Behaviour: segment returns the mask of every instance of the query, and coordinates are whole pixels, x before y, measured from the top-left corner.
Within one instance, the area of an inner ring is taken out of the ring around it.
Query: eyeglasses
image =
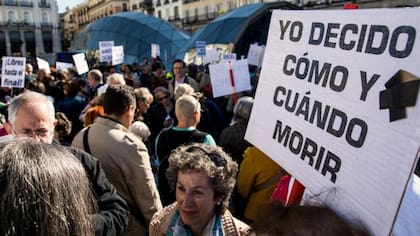
[[[164,97],[158,98],[157,99],[158,101],[162,101],[162,100],[170,98],[169,97],[169,95],[165,95]]]
[[[44,128],[40,128],[42,129],[33,130],[35,131],[28,129],[23,129],[18,132],[17,133],[14,129],[14,133],[19,136],[26,137],[30,137],[32,138],[36,136],[40,138],[44,138],[50,135],[50,131]]]
[[[218,154],[214,153],[210,153],[203,149],[203,148],[196,146],[191,146],[184,151],[191,153],[192,153],[196,151],[202,152],[203,153],[214,163],[216,167],[222,167],[226,166],[227,162],[223,157]]]

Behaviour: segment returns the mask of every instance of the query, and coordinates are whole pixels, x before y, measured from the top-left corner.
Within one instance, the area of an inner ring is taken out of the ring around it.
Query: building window
[[[0,32],[0,55],[7,55],[6,46],[6,40],[5,33],[1,31]]]
[[[207,20],[210,18],[209,13],[209,8],[210,7],[206,6],[204,7],[205,17]]]
[[[31,23],[30,14],[30,13],[25,11],[24,14],[24,24],[30,24]]]
[[[42,34],[43,41],[44,47],[45,52],[48,53],[52,53],[53,51],[52,34],[50,31],[43,31]]]
[[[180,18],[179,13],[179,8],[180,7],[176,6],[174,8],[174,15],[175,19],[179,19]]]
[[[21,48],[23,41],[21,40],[20,33],[19,31],[10,31],[9,33],[10,43],[11,41],[11,46],[12,56],[20,56],[21,54]]]
[[[8,14],[8,19],[9,23],[15,23],[16,21],[15,12],[13,11],[9,11]]]
[[[199,17],[199,12],[198,8],[195,8],[194,11],[194,21],[198,21]]]
[[[162,14],[160,10],[156,13],[158,13],[158,18],[161,19],[162,18]]]
[[[43,12],[42,15],[42,23],[48,23],[49,21],[47,13]]]
[[[36,50],[35,52],[36,47],[35,38],[35,33],[32,31],[26,31],[24,34],[25,42],[27,57],[35,57],[36,55]]]

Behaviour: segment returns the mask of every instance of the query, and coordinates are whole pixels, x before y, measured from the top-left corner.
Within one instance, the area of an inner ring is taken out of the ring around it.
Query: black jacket
[[[89,180],[91,189],[94,195],[97,200],[97,204],[99,209],[99,213],[95,215],[95,229],[96,235],[110,235],[108,236],[120,235],[127,226],[129,210],[127,203],[118,195],[114,186],[108,181],[102,168],[98,160],[89,154],[79,149],[73,148],[75,147],[66,146],[81,162],[86,171],[87,176]]]

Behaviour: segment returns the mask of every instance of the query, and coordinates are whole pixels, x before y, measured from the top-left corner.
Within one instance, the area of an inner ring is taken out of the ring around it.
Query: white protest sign
[[[56,69],[59,70],[65,70],[69,68],[72,68],[73,66],[74,65],[70,63],[60,62],[57,61],[56,64]]]
[[[36,59],[37,61],[38,69],[43,69],[45,70],[47,74],[50,74],[51,73],[50,69],[50,65],[49,65],[48,61],[42,59],[37,57]]]
[[[124,55],[124,50],[122,45],[120,46],[116,46],[112,47],[112,65],[116,65],[121,64],[123,63]]]
[[[112,48],[114,45],[114,41],[99,41],[100,60],[100,62],[111,62],[112,60]]]
[[[196,51],[198,56],[204,57],[206,54],[206,42],[204,41],[196,41]]]
[[[151,57],[154,58],[158,58],[156,57],[160,56],[160,45],[158,44],[151,44]]]
[[[317,194],[334,189],[334,197],[329,199],[328,204],[347,217],[357,217],[376,235],[390,235],[420,144],[420,98],[418,94],[420,70],[420,41],[416,34],[420,29],[420,9],[372,9],[349,11],[342,10],[308,11],[273,11],[264,62],[259,81],[252,113],[246,134],[246,139],[262,150],[305,185],[310,192]]]
[[[223,54],[222,59],[223,60],[236,60],[237,58],[237,57],[236,53],[232,53],[228,54]]]
[[[25,80],[25,74],[26,58],[22,57],[2,57],[2,67],[1,86],[4,87],[8,87],[23,88],[25,84],[24,82]]]
[[[72,55],[75,66],[79,75],[81,75],[88,72],[89,70],[88,64],[87,63],[86,58],[84,53],[80,53]]]
[[[204,56],[203,61],[204,64],[213,63],[219,61],[219,56],[216,48],[211,48],[206,51],[206,55]]]
[[[260,66],[261,64],[264,53],[265,46],[259,46],[256,44],[251,44],[249,49],[247,57],[248,63],[250,65]]]
[[[222,61],[221,63],[209,65],[210,78],[213,92],[213,97],[218,97],[231,94],[249,90],[251,89],[249,72],[248,65],[246,60],[236,60],[230,62],[233,78],[233,82],[234,86],[232,86],[231,74],[228,61]]]

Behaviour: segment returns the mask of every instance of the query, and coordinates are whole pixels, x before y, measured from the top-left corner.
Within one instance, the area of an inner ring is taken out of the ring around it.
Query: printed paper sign
[[[100,62],[112,62],[112,48],[114,45],[114,41],[99,41],[100,58]]]
[[[70,63],[60,62],[57,61],[56,64],[56,69],[59,70],[65,70],[69,68],[72,68],[73,66],[74,65]]]
[[[84,53],[80,53],[72,55],[75,66],[79,75],[81,75],[88,72],[89,70],[88,64],[87,63],[86,58]]]
[[[50,69],[50,65],[49,65],[48,61],[42,59],[37,57],[36,59],[37,61],[38,69],[43,69],[45,70],[47,74],[50,74],[51,73]]]
[[[151,57],[154,58],[158,58],[156,57],[160,56],[160,45],[158,44],[151,44]]]
[[[203,63],[205,64],[217,62],[219,61],[219,56],[216,48],[212,48],[208,50],[207,50],[206,54],[203,59]]]
[[[368,10],[273,11],[264,62],[259,80],[253,109],[245,138],[262,150],[305,185],[314,195],[330,191],[328,204],[345,216],[358,218],[376,235],[390,235],[417,153],[420,149],[420,98],[419,94],[420,62],[420,15],[418,9],[372,9]]]
[[[198,56],[203,57],[206,55],[206,42],[204,41],[196,41],[196,51]]]
[[[236,53],[232,53],[230,54],[223,54],[223,58],[221,59],[226,60],[236,60],[237,58],[237,57]]]
[[[256,44],[251,44],[247,56],[249,66],[250,65],[260,66],[261,64],[264,53],[265,47],[263,46],[259,46]]]
[[[124,51],[123,46],[114,46],[112,49],[112,65],[116,65],[121,64],[123,63],[124,55]]]
[[[251,89],[249,72],[248,65],[246,60],[237,60],[229,62],[227,60],[217,64],[212,64],[209,66],[210,76],[212,86],[213,96],[218,97],[249,90]],[[232,70],[233,80],[234,87],[232,84],[230,70]],[[231,63],[231,66],[228,64]]]
[[[26,58],[22,57],[2,57],[2,69],[1,86],[4,87],[8,87],[23,88],[25,84],[25,74]]]

